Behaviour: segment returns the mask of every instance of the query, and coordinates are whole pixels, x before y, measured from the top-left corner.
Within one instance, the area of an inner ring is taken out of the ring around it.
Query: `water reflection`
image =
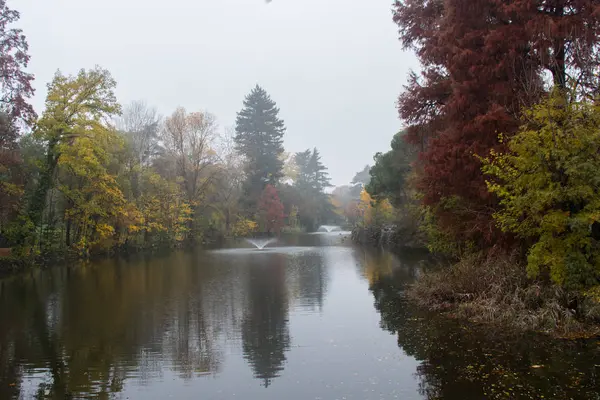
[[[370,289],[374,296],[376,309],[381,313],[383,328],[397,335],[398,345],[405,353],[421,361],[416,371],[419,378],[419,393],[427,399],[511,399],[516,398],[539,399],[600,399],[600,346],[596,340],[580,341],[576,342],[551,340],[545,336],[533,334],[516,334],[450,320],[415,309],[401,294],[419,271],[411,254],[405,254],[404,261],[389,261],[388,255],[368,255],[362,265],[365,276],[369,277]]]
[[[285,352],[289,349],[291,341],[288,324],[288,300],[285,285],[285,260],[282,255],[277,255],[269,259],[265,259],[265,265],[258,268],[249,269],[249,281],[248,310],[242,324],[242,339],[244,356],[252,368],[255,377],[262,380],[265,387],[268,387],[272,379],[279,376],[279,372],[283,369],[286,359]]]
[[[58,267],[0,281],[0,398],[68,399],[73,398],[114,398],[117,393],[124,398],[197,398],[199,393],[208,398],[286,399],[329,398],[364,399],[424,399],[537,398],[598,398],[598,346],[595,342],[561,343],[534,337],[511,338],[421,313],[405,302],[402,293],[421,270],[423,254],[405,253],[398,257],[386,252],[375,252],[349,246],[342,235],[307,235],[282,238],[277,251],[257,252],[216,251],[180,252],[164,256],[111,260],[74,267]]]

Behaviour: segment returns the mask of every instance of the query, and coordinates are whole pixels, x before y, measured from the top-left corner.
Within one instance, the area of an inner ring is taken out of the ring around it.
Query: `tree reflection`
[[[374,296],[376,309],[381,313],[381,328],[397,334],[399,347],[407,354],[421,361],[416,372],[420,379],[420,390],[422,395],[429,399],[473,399],[552,398],[581,398],[598,399],[600,383],[596,364],[600,354],[597,345],[591,342],[565,342],[553,340],[537,335],[516,335],[496,330],[486,329],[424,312],[413,307],[402,295],[406,285],[413,280],[415,273],[413,264],[400,263],[390,270],[383,262],[381,270],[377,271],[376,264],[362,266],[366,272],[372,270],[370,288]]]
[[[88,397],[109,398],[123,390],[126,381],[132,378],[143,384],[163,376],[166,366],[180,378],[186,380],[220,372],[226,346],[241,346],[243,355],[255,378],[267,387],[282,372],[291,343],[289,328],[289,307],[293,300],[297,306],[313,310],[322,307],[327,287],[326,261],[321,254],[298,255],[290,254],[260,253],[233,258],[216,254],[179,252],[163,257],[157,256],[105,261],[69,267],[40,270],[0,281],[0,399],[27,398],[60,399]]]
[[[220,353],[215,347],[210,334],[213,318],[204,315],[205,303],[202,286],[211,279],[212,268],[198,269],[193,254],[181,254],[167,259],[142,260],[134,264],[120,265],[112,261],[69,268],[38,271],[3,282],[0,303],[0,398],[37,397],[47,399],[65,399],[92,395],[108,399],[108,394],[122,391],[124,379],[133,374],[149,377],[159,373],[163,362],[169,360],[183,378],[218,370]],[[47,372],[38,388],[27,388],[30,393],[24,393],[21,376],[43,369]],[[167,268],[174,262],[178,264],[178,268]]]
[[[255,377],[262,380],[265,387],[269,386],[273,378],[278,377],[284,366],[286,359],[285,353],[290,347],[290,337],[288,323],[288,301],[285,280],[285,258],[281,255],[265,258],[265,265],[254,265],[249,272],[248,310],[242,325],[242,339],[244,356],[253,370]]]

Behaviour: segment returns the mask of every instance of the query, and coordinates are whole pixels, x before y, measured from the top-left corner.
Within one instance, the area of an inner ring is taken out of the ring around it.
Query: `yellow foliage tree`
[[[484,159],[483,171],[489,176],[488,188],[500,198],[501,209],[495,215],[496,221],[504,231],[513,233],[531,244],[528,254],[528,271],[531,276],[537,276],[544,271],[548,271],[555,282],[570,288],[585,288],[600,284],[600,157],[600,107],[597,103],[569,102],[558,91],[548,99],[525,113],[525,123],[519,132],[508,141],[508,151],[504,154],[492,153],[488,159]]]

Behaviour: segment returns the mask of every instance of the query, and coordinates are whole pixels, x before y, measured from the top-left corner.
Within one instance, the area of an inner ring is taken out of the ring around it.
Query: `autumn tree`
[[[269,184],[267,184],[260,197],[258,203],[258,219],[260,228],[265,232],[272,233],[279,233],[284,223],[284,208],[279,198],[277,189]]]
[[[283,174],[283,162],[281,158],[284,151],[283,144],[283,136],[285,132],[284,121],[279,118],[279,109],[264,89],[257,85],[246,97],[244,101],[244,108],[237,114],[235,142],[238,150],[246,159],[246,179],[244,184],[245,208],[251,212],[256,206],[258,198],[267,184],[276,185]]]
[[[600,179],[598,172],[600,165],[600,107],[586,102],[568,103],[558,89],[550,98],[526,112],[526,122],[515,136],[508,139],[508,150],[503,153],[493,152],[490,158],[485,160],[483,170],[488,175],[488,188],[499,197],[501,207],[495,214],[496,220],[503,230],[517,235],[528,247],[528,272],[532,276],[549,274],[554,282],[570,289],[580,289],[600,285]]]
[[[20,18],[20,13],[7,7],[6,0],[0,0],[0,72],[0,105],[0,110],[8,115],[10,119],[14,121],[19,120],[30,126],[35,121],[36,115],[32,107],[27,100],[32,97],[34,93],[32,83],[34,76],[26,71],[30,58],[28,51],[28,44],[26,38],[21,29],[8,27]],[[12,135],[6,136],[2,135],[1,140],[15,142],[16,136]],[[3,148],[5,143],[0,143]]]
[[[600,4],[595,0],[517,0],[501,4],[500,9],[504,17],[503,22],[511,22],[519,28],[528,41],[528,55],[541,68],[551,73],[554,86],[560,90],[566,89],[575,90],[586,97],[592,99],[598,94],[600,55],[598,45],[600,38]]]
[[[117,126],[124,135],[128,145],[137,163],[142,166],[148,166],[153,158],[161,154],[163,149],[160,143],[160,138],[161,118],[158,114],[156,108],[148,106],[144,101],[135,101],[124,107],[122,115],[117,122]]]
[[[2,142],[0,150],[0,232],[4,232],[8,223],[13,220],[19,210],[23,189],[22,185],[23,181],[22,171],[18,167],[21,163],[21,157],[17,150],[17,143],[12,140],[18,136],[18,129],[7,113],[0,113],[0,135]]]
[[[126,200],[117,183],[116,175],[112,174],[109,168],[113,154],[117,152],[122,143],[114,128],[110,126],[98,125],[84,134],[74,137],[67,143],[61,143],[59,151],[58,166],[60,170],[58,177],[58,188],[66,200],[64,219],[66,223],[65,238],[67,246],[74,245],[76,249],[86,255],[93,246],[108,238],[108,246],[112,247],[115,243],[111,240],[116,232],[117,222],[127,217],[128,224],[122,228],[137,230],[139,221],[137,209],[127,206]]]
[[[212,184],[217,170],[215,166],[217,159],[213,146],[217,134],[215,117],[207,112],[199,112],[187,113],[185,109],[179,107],[172,115],[165,120],[163,138],[167,154],[174,160],[177,177],[180,181],[186,200],[194,212],[198,211]]]
[[[25,71],[30,60],[27,41],[21,29],[9,27],[20,18],[19,12],[11,9],[7,5],[5,0],[0,0],[0,164],[0,232],[4,232],[8,222],[12,221],[21,206],[22,188],[23,180],[18,167],[22,160],[18,151],[19,126],[30,125],[35,122],[36,116],[32,106],[28,102],[35,92],[32,86],[33,75]]]
[[[38,183],[29,204],[29,215],[35,226],[41,225],[49,191],[54,187],[56,177],[55,173],[62,156],[65,151],[77,161],[84,163],[98,161],[98,154],[92,155],[95,150],[89,148],[94,143],[108,145],[113,140],[114,130],[110,122],[116,116],[120,114],[121,108],[117,102],[114,92],[116,83],[108,71],[99,67],[89,70],[82,69],[76,76],[67,76],[57,72],[53,80],[48,86],[48,92],[45,104],[45,110],[37,125],[35,135],[46,143],[46,156],[42,166]],[[73,166],[78,173],[86,173],[85,166]],[[96,161],[82,158],[88,156],[96,158]],[[67,243],[70,244],[69,234],[67,232]],[[78,146],[88,147],[87,151]]]
[[[214,181],[215,192],[214,190],[215,207],[222,216],[224,220],[225,232],[229,234],[237,219],[242,219],[239,215],[239,203],[242,195],[244,175],[243,170],[244,162],[241,156],[236,150],[232,134],[228,130],[221,137],[219,145],[217,171]]]
[[[474,156],[502,146],[497,140],[498,132],[514,133],[518,126],[518,117],[520,106],[530,104],[539,98],[541,87],[538,64],[531,57],[527,35],[521,28],[509,23],[511,19],[500,3],[489,0],[479,0],[467,3],[458,0],[442,1],[407,0],[396,1],[394,19],[399,24],[401,40],[406,48],[414,49],[424,68],[420,77],[413,73],[399,101],[400,116],[408,123],[407,138],[421,150],[421,173],[417,184],[423,193],[423,203],[434,211],[440,229],[451,233],[455,240],[473,242],[481,246],[489,244],[496,235],[492,218],[497,201],[486,189],[479,162]]]

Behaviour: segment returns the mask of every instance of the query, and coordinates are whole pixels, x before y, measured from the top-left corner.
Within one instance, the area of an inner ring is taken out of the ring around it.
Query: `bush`
[[[484,160],[483,171],[491,177],[487,187],[500,198],[501,209],[494,216],[503,231],[513,233],[531,245],[527,256],[527,271],[532,278],[548,271],[553,281],[569,290],[589,288],[600,284],[600,235],[591,234],[600,228],[600,105],[581,102],[569,102],[560,92],[556,92],[546,101],[525,112],[525,122],[522,128],[508,143],[509,151],[505,154],[491,154],[490,158]]]

